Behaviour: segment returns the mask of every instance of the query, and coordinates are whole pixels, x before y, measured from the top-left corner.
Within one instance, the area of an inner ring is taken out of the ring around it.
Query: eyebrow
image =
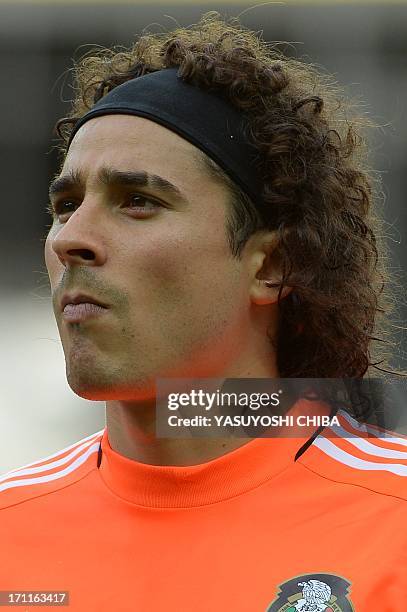
[[[115,187],[123,186],[146,187],[150,187],[155,188],[186,203],[187,199],[183,194],[178,187],[166,179],[158,175],[148,173],[144,171],[121,171],[107,167],[102,167],[98,174],[98,180],[105,185]],[[59,176],[52,181],[49,188],[49,195],[51,197],[77,187],[83,187],[84,181],[81,172],[75,170],[71,170],[65,175]]]
[[[71,171],[67,174],[62,176],[58,176],[50,183],[49,190],[49,196],[57,195],[57,194],[68,191],[68,190],[83,184],[83,181],[79,172],[75,171]]]

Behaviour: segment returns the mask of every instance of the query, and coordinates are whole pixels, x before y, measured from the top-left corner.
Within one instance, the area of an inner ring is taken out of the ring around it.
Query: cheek
[[[148,286],[153,286],[160,290],[169,289],[173,286],[195,288],[204,287],[219,275],[229,259],[225,247],[220,240],[194,235],[190,231],[189,235],[181,235],[167,233],[165,237],[161,236],[151,237],[148,241],[140,242],[132,255],[133,263],[134,277],[147,282]]]
[[[44,248],[44,252],[45,262],[49,277],[52,289],[56,285],[59,272],[61,267],[63,267],[51,245],[52,245],[52,235],[48,234],[45,244]]]
[[[157,237],[153,242],[139,243],[131,258],[133,263],[132,284],[134,301],[140,305],[144,305],[139,312],[148,308],[148,318],[158,318],[165,325],[180,325],[197,324],[224,310],[233,293],[237,291],[236,285],[238,272],[235,263],[232,259],[226,238],[193,235],[191,231],[189,237],[169,235]],[[126,269],[123,262],[122,269]]]

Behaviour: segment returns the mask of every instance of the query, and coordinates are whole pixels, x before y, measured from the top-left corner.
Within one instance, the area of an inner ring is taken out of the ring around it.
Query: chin
[[[127,401],[141,401],[150,400],[155,398],[155,381],[149,380],[140,380],[132,382],[132,384],[121,384],[117,382],[102,380],[97,380],[93,376],[91,381],[89,377],[80,376],[80,377],[67,374],[68,383],[73,392],[84,399],[95,401],[106,401],[110,400]]]

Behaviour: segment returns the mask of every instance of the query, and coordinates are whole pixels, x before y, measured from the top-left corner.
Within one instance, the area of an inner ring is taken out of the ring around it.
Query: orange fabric
[[[307,574],[327,574],[341,577],[350,583],[348,598],[356,612],[382,612],[405,609],[407,598],[407,538],[406,533],[407,447],[401,438],[369,441],[360,431],[354,440],[364,440],[371,446],[361,448],[335,433],[327,431],[294,463],[294,456],[305,440],[294,438],[256,439],[226,455],[200,465],[184,467],[146,465],[123,457],[110,448],[107,429],[55,455],[0,478],[0,591],[70,591],[70,611],[155,612],[164,610],[180,612],[263,612],[280,609],[286,600],[271,607],[284,583],[295,578],[294,586]],[[395,458],[376,455],[388,451],[406,453]],[[102,448],[101,466],[97,466],[99,441]],[[331,610],[353,610],[342,606],[335,609],[332,603]]]

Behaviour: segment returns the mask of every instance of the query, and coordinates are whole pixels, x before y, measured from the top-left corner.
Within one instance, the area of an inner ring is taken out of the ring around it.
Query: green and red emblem
[[[314,573],[297,576],[279,585],[279,591],[275,600],[267,607],[266,612],[354,612],[354,608],[349,598],[349,593],[350,582],[343,578],[334,574],[318,573]]]

